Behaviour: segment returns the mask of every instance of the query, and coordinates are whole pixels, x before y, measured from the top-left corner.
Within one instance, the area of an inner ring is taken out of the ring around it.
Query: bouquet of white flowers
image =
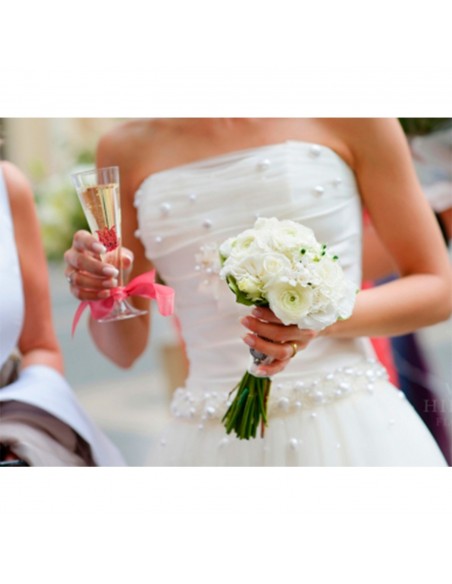
[[[221,270],[220,277],[225,280],[236,296],[236,301],[245,305],[269,307],[284,325],[296,325],[300,328],[319,331],[340,319],[345,319],[351,316],[357,291],[354,283],[347,279],[338,262],[338,257],[327,250],[327,246],[317,241],[312,230],[296,222],[271,218],[259,218],[253,228],[245,230],[237,236],[226,240],[220,247]],[[257,427],[261,424],[261,437],[267,424],[267,402],[270,391],[271,381],[268,377],[258,377],[247,371],[233,391],[237,390],[237,394],[222,420],[229,435],[233,429],[239,438],[256,437]],[[255,364],[263,363],[267,356],[251,350]]]

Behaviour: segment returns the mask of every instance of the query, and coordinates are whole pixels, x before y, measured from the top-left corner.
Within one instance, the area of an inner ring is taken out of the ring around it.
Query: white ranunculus
[[[271,247],[276,251],[280,251],[288,255],[292,255],[293,252],[299,253],[301,248],[318,247],[319,245],[311,229],[305,227],[291,221],[282,221],[279,226],[280,227],[271,231]]]
[[[293,276],[293,267],[287,257],[282,254],[274,253],[265,253],[263,261],[263,273],[261,277],[264,286],[268,288],[272,283],[277,281],[284,277],[288,279]]]
[[[237,262],[235,268],[238,273],[243,272],[247,273],[251,275],[259,278],[265,273],[264,264],[264,255],[259,253],[253,253],[255,254],[250,254],[243,257]]]
[[[343,271],[339,263],[328,256],[323,256],[320,261],[315,263],[315,267],[313,268],[316,274],[320,281],[327,283],[329,287],[333,288],[343,282],[344,278]]]
[[[232,237],[226,240],[220,245],[219,250],[220,255],[222,259],[226,259],[231,255],[232,251],[232,246],[235,239],[236,238]]]
[[[253,301],[262,300],[262,294],[261,285],[258,278],[250,276],[246,276],[236,280],[238,289],[243,292]]]
[[[295,286],[282,282],[284,283],[275,283],[267,292],[267,298],[271,309],[274,313],[285,325],[298,324],[309,312],[311,307],[313,296],[313,292],[309,287]]]
[[[340,299],[338,300],[337,307],[338,316],[344,319],[348,318],[352,315],[356,299],[356,296],[359,291],[355,283],[350,280],[345,280],[343,291]]]

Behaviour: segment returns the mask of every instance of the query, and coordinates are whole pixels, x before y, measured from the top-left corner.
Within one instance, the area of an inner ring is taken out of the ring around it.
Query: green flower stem
[[[231,392],[237,391],[236,395],[222,419],[228,434],[234,431],[239,439],[243,439],[256,438],[257,430],[260,424],[260,436],[264,437],[265,428],[267,424],[267,405],[271,384],[270,378],[266,378],[256,377],[247,372],[236,387]]]

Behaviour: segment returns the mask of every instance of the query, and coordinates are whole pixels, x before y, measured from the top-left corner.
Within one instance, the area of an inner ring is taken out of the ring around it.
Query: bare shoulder
[[[22,271],[22,275],[25,281],[29,272],[29,265],[34,266],[32,269],[39,264],[43,264],[44,258],[39,221],[32,186],[23,172],[13,164],[9,162],[2,162],[1,167],[7,188],[10,205],[14,227],[15,240],[21,263]]]
[[[396,118],[349,118],[337,120],[335,125],[341,137],[348,146],[350,150],[353,161],[353,165],[356,169],[369,162],[376,164],[380,160],[386,162],[392,157],[401,157],[406,159],[409,153],[408,143],[401,126],[399,122]]]
[[[96,156],[97,167],[110,166],[119,166],[121,174],[122,193],[129,192],[133,193],[146,176],[150,174],[153,169],[153,162],[158,152],[158,146],[162,132],[160,120],[147,119],[127,121],[120,123],[102,136],[98,144]]]
[[[395,153],[406,157],[408,153],[408,144],[400,124],[396,118],[327,118],[320,120],[324,130],[337,141],[338,149],[343,149],[344,155],[351,167],[357,170],[370,161],[374,164],[379,160],[387,159]]]
[[[152,145],[155,140],[155,136],[158,131],[158,120],[133,120],[120,123],[114,127],[102,136],[99,141],[97,151],[98,162],[103,165],[105,160],[109,160],[126,165],[133,160],[136,162],[142,154],[143,150],[147,151]]]
[[[19,211],[23,212],[27,208],[34,208],[34,198],[31,184],[23,172],[12,163],[4,160],[0,165],[5,181],[13,214],[20,217]]]

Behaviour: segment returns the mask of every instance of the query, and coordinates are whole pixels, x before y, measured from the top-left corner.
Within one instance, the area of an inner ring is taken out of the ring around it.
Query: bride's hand
[[[79,300],[96,300],[108,298],[110,294],[110,290],[118,285],[118,279],[119,273],[116,267],[110,264],[102,262],[101,255],[108,250],[89,232],[84,230],[79,230],[74,235],[71,248],[65,252],[64,259],[66,263],[65,276],[69,283],[71,293]],[[129,250],[122,247],[122,263],[125,280],[131,271],[133,262],[133,253]]]
[[[310,341],[318,335],[318,332],[312,330],[300,329],[295,325],[286,326],[278,319],[270,309],[266,308],[254,308],[251,314],[241,319],[241,323],[254,334],[248,333],[243,340],[250,347],[275,359],[271,364],[267,365],[262,364],[258,366],[257,370],[261,375],[271,376],[283,370],[298,351],[306,348]]]

